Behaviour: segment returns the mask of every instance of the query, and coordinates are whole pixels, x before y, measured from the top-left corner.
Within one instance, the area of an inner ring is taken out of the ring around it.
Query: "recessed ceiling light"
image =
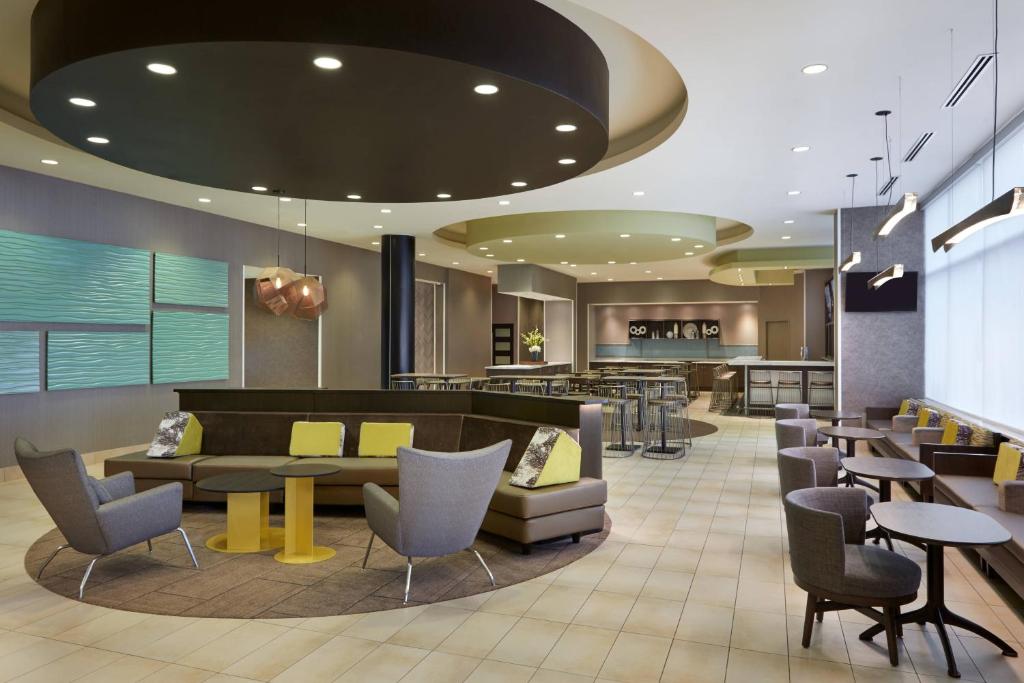
[[[488,247],[484,246],[478,247],[478,249],[482,251],[487,251],[488,249]]]
[[[452,195],[448,193],[439,193],[436,195],[438,199],[450,199]]]
[[[511,186],[516,187],[525,187],[527,186],[527,182],[521,180],[511,181]]]
[[[554,235],[555,239],[563,239],[567,236],[564,234],[556,234]]]
[[[330,70],[335,70],[341,68],[342,62],[337,58],[326,56],[320,56],[313,60],[314,65],[321,69]]]
[[[684,253],[684,256],[693,256],[695,252],[689,251],[688,251]]]
[[[104,137],[98,136],[91,136],[87,138],[88,142],[95,144],[109,144],[109,139]]]
[[[452,265],[458,265],[461,264],[457,261],[454,261],[453,260]]]
[[[425,252],[421,252],[417,254],[419,255],[418,256],[422,257],[426,256],[426,254]]]
[[[303,222],[296,223],[297,227],[307,227],[307,224]]]
[[[576,163],[576,160],[571,158],[563,158],[558,160],[559,165],[572,165]]]
[[[391,209],[387,208],[383,208],[379,211],[383,214],[389,214],[393,211]]]
[[[678,237],[672,237],[671,240],[673,242],[680,242],[682,238]]]
[[[518,258],[517,257],[516,262],[525,262],[525,259],[521,258]]]
[[[350,200],[361,200],[362,196],[358,194],[349,194],[345,197]]]
[[[68,102],[76,106],[90,108],[96,106],[96,102],[92,100],[86,98],[76,97],[71,97]]]
[[[281,197],[280,196],[279,201],[282,202],[288,203],[286,202],[290,202],[293,200],[289,197]]]
[[[48,159],[42,159],[41,162],[42,163],[46,165],[57,165],[60,163],[56,160]]]
[[[499,91],[498,87],[492,84],[480,84],[474,87],[474,92],[481,95],[491,95],[495,94]]]
[[[660,276],[655,279],[659,280],[663,280],[663,277],[660,277]]]
[[[644,270],[645,274],[650,274],[653,272],[650,270]]]
[[[556,125],[556,131],[564,133],[577,131],[577,126],[573,124],[564,123]]]
[[[631,235],[627,233],[625,233],[618,236],[621,238],[629,238]]]
[[[792,219],[786,219],[788,220],[784,220],[783,223],[788,225],[790,224],[794,224],[795,221]]]
[[[499,199],[498,204],[502,206],[506,206],[510,205],[510,201],[508,200],[500,200]]]
[[[630,263],[630,265],[637,265],[637,262],[636,261],[632,261],[628,263]]]
[[[828,69],[828,66],[824,64],[810,64],[802,68],[802,73],[809,75],[815,75],[820,74],[824,72]]]
[[[487,270],[486,272],[487,274],[491,274],[494,272],[491,270]]]
[[[377,246],[381,243],[378,241],[372,241],[370,245]]]
[[[489,254],[485,254],[485,257],[489,258],[493,258],[494,256],[494,254],[488,253]]]
[[[502,242],[506,244],[509,244],[513,242],[513,240],[509,239],[503,239]]]
[[[563,265],[567,265],[568,263],[568,261],[560,261],[560,264]]]
[[[596,276],[597,274],[597,272],[591,272],[590,275],[592,276]]]
[[[266,192],[268,188],[264,186],[256,185],[255,185],[251,187],[251,189],[256,192]]]
[[[197,201],[201,203],[211,203],[212,199],[204,197],[200,197]]]
[[[577,267],[577,264],[570,264],[570,268],[574,268]]]
[[[380,230],[382,230],[384,226],[379,224],[377,225],[372,225],[373,229]]]
[[[780,238],[783,240],[790,240],[792,236],[788,235],[784,235]]]
[[[703,249],[705,245],[701,244],[696,244],[692,246],[695,249]]]
[[[786,193],[790,196],[796,196],[801,194],[801,190],[791,190]]]
[[[614,281],[614,278],[607,278],[607,281],[612,282],[610,281]]]
[[[177,73],[177,69],[172,65],[161,63],[151,63],[147,65],[147,69],[151,72],[160,75],[173,75]]]
[[[609,265],[613,265],[617,263],[615,262],[617,261],[612,260],[608,261],[608,263]]]
[[[805,145],[800,145],[792,148],[791,149],[792,152],[799,153],[809,151],[810,147]]]
[[[645,191],[639,190],[633,192],[633,196],[640,197],[645,195]]]

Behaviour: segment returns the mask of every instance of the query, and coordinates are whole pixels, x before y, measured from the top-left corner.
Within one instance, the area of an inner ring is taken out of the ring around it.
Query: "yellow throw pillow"
[[[173,411],[165,414],[164,419],[160,423],[158,430],[147,452],[147,457],[158,458],[169,458],[188,455],[200,454],[203,429],[196,417],[191,413],[180,411]]]
[[[539,427],[509,481],[511,485],[524,488],[535,488],[578,481],[580,477],[581,453],[581,446],[563,430],[551,427]]]
[[[358,452],[359,457],[396,457],[398,447],[411,447],[413,443],[414,427],[411,423],[381,423],[363,422],[360,428]]]
[[[305,457],[337,457],[342,455],[345,433],[344,424],[340,422],[312,422],[298,421],[293,423],[289,451],[290,456]]]
[[[942,415],[937,411],[927,408],[922,408],[919,412],[917,427],[937,427],[944,426],[942,419]]]
[[[956,445],[967,446],[971,444],[973,430],[971,425],[957,421],[953,419],[948,419],[945,424],[940,443],[946,445]]]
[[[1022,446],[1013,444],[1009,442],[1002,442],[999,448],[993,478],[993,483],[998,484],[1004,481],[1024,480],[1024,464],[1022,464]]]

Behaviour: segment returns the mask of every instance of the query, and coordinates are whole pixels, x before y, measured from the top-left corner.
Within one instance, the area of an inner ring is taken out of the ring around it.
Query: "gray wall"
[[[254,279],[246,279],[243,291],[245,300],[244,341],[244,370],[245,386],[255,388],[316,388],[318,381],[318,323],[286,316],[276,316],[257,306],[253,293]]]
[[[862,262],[852,272],[877,272],[896,262],[903,263],[906,271],[918,271],[918,305],[917,312],[845,313],[845,275],[841,277],[840,291],[836,295],[839,326],[838,370],[840,374],[842,408],[857,410],[870,406],[896,406],[903,398],[923,396],[924,387],[924,291],[923,213],[919,211],[905,218],[887,238],[875,241],[874,231],[888,212],[888,207],[860,207],[840,210],[837,217],[838,263],[855,250],[862,251]]]
[[[230,381],[190,384],[189,386],[240,387],[242,380],[243,305],[243,265],[267,265],[276,262],[275,230],[207,213],[0,166],[0,229],[56,236],[225,261],[230,263]],[[15,435],[25,436],[44,448],[72,446],[82,451],[109,449],[150,441],[161,414],[178,406],[173,384],[140,386],[0,396],[0,467],[14,464],[12,445]],[[310,239],[309,271],[322,275],[330,305],[323,317],[323,386],[330,388],[377,388],[379,384],[380,257],[373,252],[331,242]],[[462,328],[454,330],[465,338],[457,350],[467,349],[467,365],[482,366],[489,357],[490,286],[487,278],[464,274],[454,276],[447,289],[451,319]],[[281,264],[302,269],[302,238],[292,233],[281,234]],[[0,329],[112,329],[70,325],[0,323]],[[472,286],[474,296],[452,296],[452,290]],[[439,268],[440,280],[448,283],[450,270]],[[266,198],[268,216],[275,209],[271,198]],[[478,342],[480,349],[468,349]]]
[[[545,345],[544,356],[547,361],[572,363],[574,347],[573,343],[574,301],[544,301],[544,334],[548,341]]]
[[[783,286],[764,286],[757,288],[759,321],[757,338],[758,354],[767,358],[766,345],[767,339],[766,324],[770,322],[789,322],[789,341],[786,356],[775,358],[769,360],[796,360],[800,358],[800,348],[804,343],[804,276],[799,274],[794,277],[794,284]]]
[[[518,297],[518,323],[516,331],[518,346],[518,351],[520,362],[531,358],[528,348],[521,340],[521,335],[538,328],[543,335],[545,331],[544,308],[544,302],[540,300]]]
[[[416,278],[444,284],[445,296],[445,352],[447,372],[468,374],[472,376],[483,376],[485,366],[490,364],[491,308],[491,280],[487,277],[423,263],[416,263]]]
[[[807,270],[804,276],[805,327],[804,332],[805,345],[809,348],[809,357],[815,360],[822,359],[828,352],[826,338],[826,329],[824,291],[825,283],[833,277],[833,271],[824,269]]]

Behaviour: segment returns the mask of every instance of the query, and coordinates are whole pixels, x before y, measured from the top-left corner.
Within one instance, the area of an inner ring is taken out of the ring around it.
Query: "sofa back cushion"
[[[463,416],[458,414],[417,414],[413,413],[397,414],[355,413],[322,413],[309,415],[309,421],[341,421],[345,426],[346,436],[343,451],[343,457],[358,457],[361,425],[365,422],[374,423],[409,423],[413,425],[415,437],[414,442],[416,448],[433,451],[454,452],[459,450],[459,437],[462,426]]]
[[[235,412],[196,412],[195,416],[203,426],[202,455],[272,455],[281,456],[288,455],[293,422],[307,420],[307,413]]]
[[[463,419],[461,438],[458,448],[452,450],[468,451],[480,449],[509,438],[513,443],[504,470],[508,472],[514,472],[538,428],[537,424],[497,418],[467,415]],[[564,429],[566,433],[578,442],[579,438],[579,429]]]

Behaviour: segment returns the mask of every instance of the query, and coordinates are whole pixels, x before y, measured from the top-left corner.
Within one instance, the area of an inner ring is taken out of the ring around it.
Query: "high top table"
[[[242,471],[211,476],[198,481],[195,486],[200,490],[227,494],[227,530],[208,539],[205,545],[211,550],[227,553],[253,553],[281,547],[284,543],[284,533],[282,529],[269,527],[269,493],[284,488],[282,480],[264,471]]]
[[[927,547],[927,600],[923,607],[900,615],[899,623],[932,623],[937,631],[946,657],[949,677],[960,678],[946,627],[955,626],[974,633],[996,645],[1005,656],[1016,657],[1018,653],[1004,641],[983,627],[951,611],[944,603],[944,547],[971,547],[987,545],[1002,545],[1011,539],[1010,533],[993,519],[979,512],[949,505],[913,502],[889,502],[872,505],[871,513],[878,526],[893,536],[907,541],[924,543]],[[884,625],[875,625],[861,633],[860,640],[869,640],[884,630]]]

